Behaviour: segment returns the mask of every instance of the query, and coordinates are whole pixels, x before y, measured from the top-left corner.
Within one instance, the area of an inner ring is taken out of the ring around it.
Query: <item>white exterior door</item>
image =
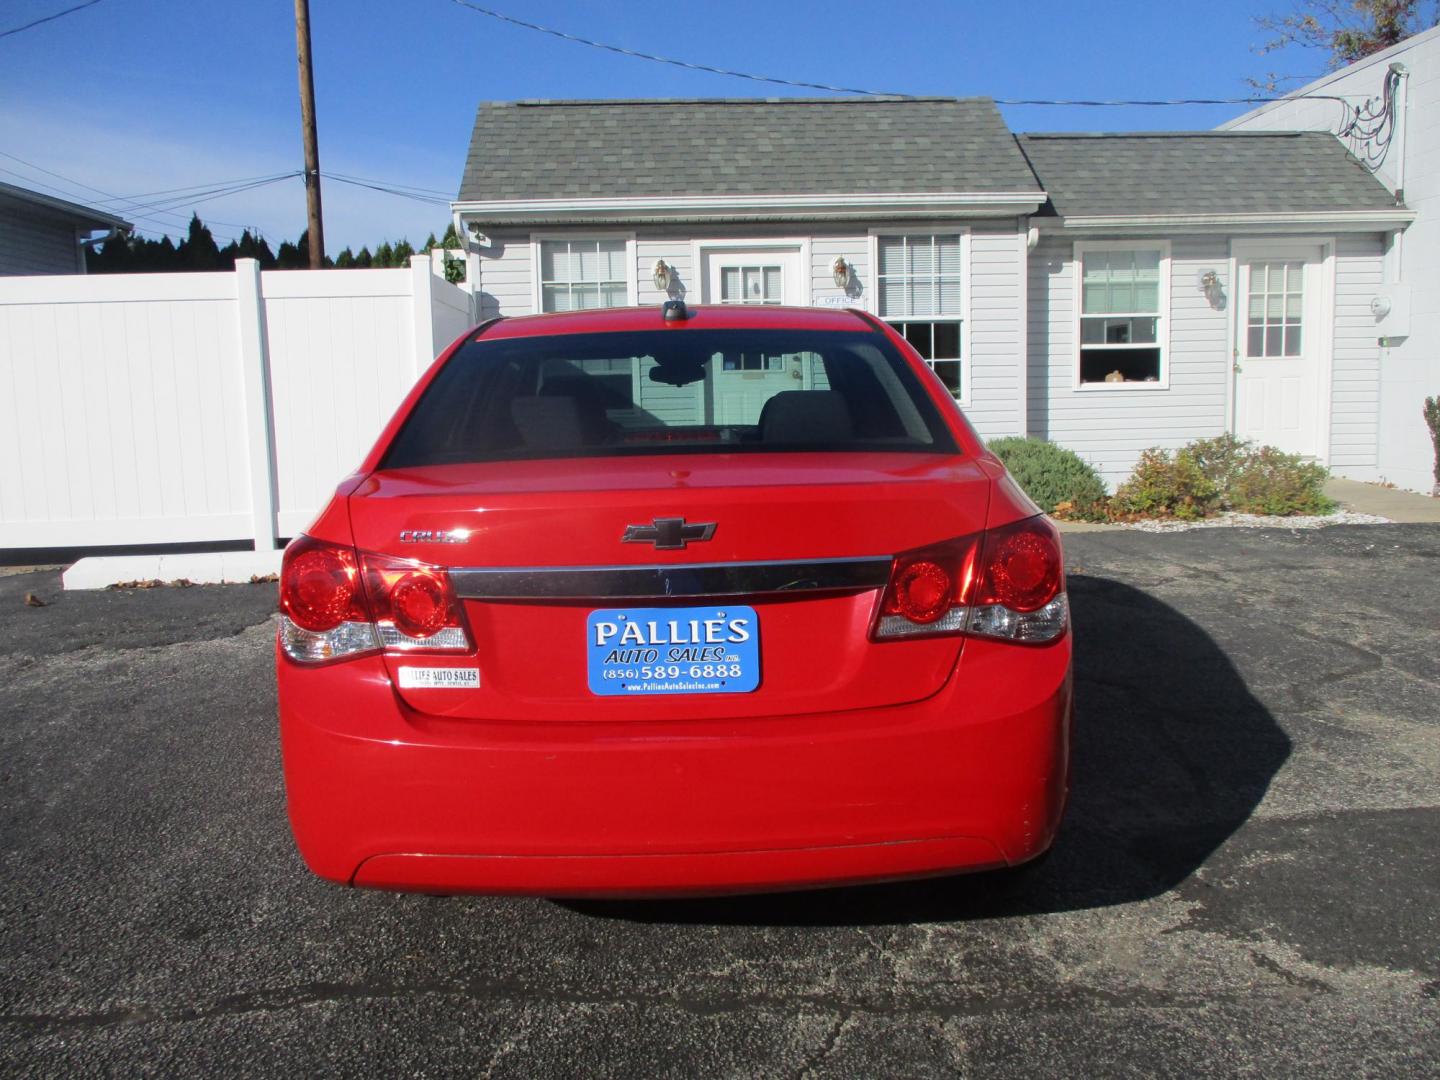
[[[1244,253],[1238,260],[1239,274],[1236,357],[1235,366],[1236,390],[1235,430],[1239,437],[1308,457],[1321,456],[1322,381],[1321,376],[1322,250],[1316,245]]]
[[[732,304],[797,304],[805,302],[801,298],[800,263],[799,249],[792,247],[746,249],[734,248],[709,249],[705,251],[705,303]]]
[[[705,253],[705,303],[730,305],[773,305],[802,303],[800,250],[792,247],[711,250]],[[801,364],[792,357],[749,353],[721,356],[713,366],[714,422],[718,424],[755,424],[765,401],[777,391],[802,388]]]

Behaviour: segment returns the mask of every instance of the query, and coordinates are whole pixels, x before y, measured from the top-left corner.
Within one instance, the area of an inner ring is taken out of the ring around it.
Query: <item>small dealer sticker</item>
[[[403,689],[478,689],[480,685],[480,674],[477,668],[400,666],[399,671],[399,686]]]

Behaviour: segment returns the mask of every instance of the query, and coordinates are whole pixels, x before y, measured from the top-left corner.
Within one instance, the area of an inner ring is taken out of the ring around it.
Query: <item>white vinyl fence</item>
[[[260,271],[255,260],[238,260],[235,273],[0,278],[0,549],[249,540],[261,551],[304,528],[343,477],[356,466],[408,389],[433,358],[472,323],[470,294],[435,275],[429,256],[416,255],[409,269],[354,271]]]

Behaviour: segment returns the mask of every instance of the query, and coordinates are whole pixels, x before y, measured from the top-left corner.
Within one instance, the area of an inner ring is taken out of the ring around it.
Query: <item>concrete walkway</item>
[[[1342,509],[1384,517],[1396,523],[1440,523],[1440,499],[1424,495],[1346,479],[1332,478],[1325,485],[1326,493],[1341,504]]]

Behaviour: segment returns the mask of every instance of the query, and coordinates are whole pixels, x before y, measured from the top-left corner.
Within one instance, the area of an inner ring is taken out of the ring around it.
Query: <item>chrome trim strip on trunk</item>
[[[580,567],[450,568],[449,575],[458,597],[466,599],[549,599],[564,600],[657,599],[681,597],[732,597],[828,590],[856,590],[883,587],[888,580],[891,562],[889,555],[856,558],[632,566]]]

